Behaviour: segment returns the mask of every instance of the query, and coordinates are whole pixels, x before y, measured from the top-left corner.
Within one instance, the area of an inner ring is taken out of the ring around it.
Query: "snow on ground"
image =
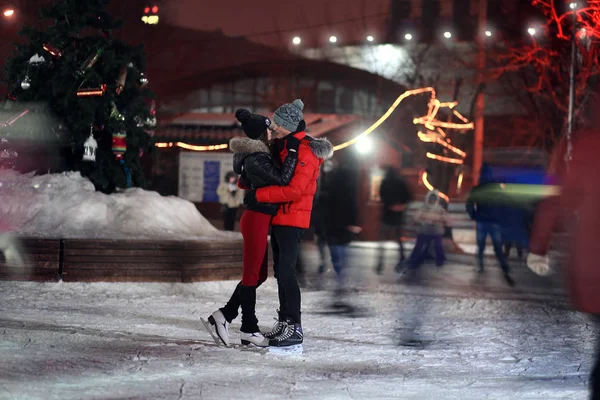
[[[34,237],[137,239],[157,239],[216,240],[241,239],[240,234],[220,231],[210,224],[198,211],[193,203],[176,197],[164,197],[155,192],[134,188],[116,194],[108,195],[95,191],[92,183],[78,173],[52,174],[37,176],[30,174],[23,174],[10,170],[0,170],[0,221],[13,227],[19,234]]]
[[[199,320],[224,304],[237,282],[232,281],[190,284],[86,283],[62,283],[0,282],[0,399],[226,399],[237,398],[278,399],[288,398],[323,399],[585,399],[594,338],[584,315],[569,311],[563,300],[536,300],[535,295],[518,299],[499,296],[483,298],[466,289],[440,286],[420,287],[400,285],[373,275],[351,298],[371,311],[367,318],[353,319],[323,314],[332,293],[322,290],[303,290],[304,355],[283,356],[216,347]],[[433,341],[423,350],[397,347],[397,328],[405,325],[414,306],[424,317],[422,335]],[[277,307],[276,283],[272,278],[258,291],[258,317],[263,327],[270,327]],[[463,270],[471,274],[472,268],[447,265],[445,273],[459,281]],[[511,291],[499,280],[494,284],[504,293]],[[232,325],[234,339],[240,324],[239,318]]]

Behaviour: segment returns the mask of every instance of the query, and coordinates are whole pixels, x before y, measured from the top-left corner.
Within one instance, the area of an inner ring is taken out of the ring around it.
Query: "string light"
[[[452,37],[452,33],[448,31],[447,30],[444,34],[444,36],[446,39],[450,39]]]
[[[447,149],[457,154],[462,157],[466,157],[466,153],[463,151],[451,145],[446,141],[439,138],[433,132],[429,134],[423,133],[422,131],[418,131],[418,136],[421,141],[431,143],[436,143],[441,145]]]
[[[174,146],[188,150],[197,151],[214,151],[227,149],[229,147],[228,144],[208,145],[192,145],[181,142],[175,142],[177,143],[170,142],[168,143],[162,142],[158,143],[155,143],[155,147],[161,148],[174,147]]]
[[[435,90],[431,87],[423,88],[412,90],[407,91],[400,95],[395,101],[381,117],[367,129],[354,138],[334,147],[334,151],[340,150],[350,146],[354,144],[363,137],[367,136],[370,134],[386,120],[394,111],[401,102],[408,97],[424,93],[429,92],[435,95]]]
[[[366,40],[369,42],[373,42],[374,41],[374,37],[372,35],[368,35],[370,36],[367,36]]]
[[[404,37],[407,41],[409,41],[413,39],[413,38],[412,34],[408,33],[406,33]]]
[[[529,30],[528,31],[529,35],[534,36],[536,35],[536,29],[531,27],[527,29]]]
[[[330,35],[329,42],[332,43],[336,43],[337,41],[337,37],[332,35],[331,37]]]
[[[301,38],[297,36],[293,38],[292,42],[294,45],[298,45],[301,44]]]
[[[462,186],[464,176],[464,172],[462,171],[461,171],[458,177],[457,184],[457,192],[460,193]]]
[[[107,89],[107,86],[108,85],[104,84],[97,88],[81,89],[76,92],[78,93],[76,93],[78,97],[97,96],[103,96]]]
[[[4,11],[3,14],[6,17],[11,17],[13,16],[15,12],[14,9],[8,9]]]
[[[431,153],[428,152],[426,155],[427,157],[428,158],[442,162],[444,162],[454,164],[463,164],[465,160],[460,159],[456,159],[447,157],[441,156]]]
[[[486,29],[485,34],[487,37],[491,37],[492,36],[492,32],[488,30],[487,31]]]

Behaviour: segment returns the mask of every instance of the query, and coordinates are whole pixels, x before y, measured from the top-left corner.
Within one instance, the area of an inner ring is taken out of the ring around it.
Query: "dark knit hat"
[[[252,139],[258,139],[261,135],[265,134],[267,129],[271,124],[270,119],[264,116],[257,114],[252,114],[249,110],[245,109],[238,109],[235,114],[235,116],[240,123],[242,124],[242,128],[248,137]]]

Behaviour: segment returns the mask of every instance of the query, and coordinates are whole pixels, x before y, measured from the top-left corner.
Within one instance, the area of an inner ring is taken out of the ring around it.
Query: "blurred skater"
[[[327,216],[325,224],[325,236],[331,255],[331,260],[335,271],[337,286],[334,292],[332,305],[334,309],[341,313],[351,314],[357,311],[356,307],[351,304],[348,298],[348,258],[349,244],[362,230],[357,221],[357,192],[355,171],[341,167],[336,169],[327,188],[328,195],[324,204],[324,211]]]
[[[405,260],[405,254],[402,240],[404,217],[406,209],[412,197],[408,187],[400,175],[396,172],[395,168],[390,166],[387,169],[380,188],[380,196],[382,204],[382,216],[379,241],[380,240],[378,260],[376,270],[377,274],[382,274],[384,269],[385,241],[392,239],[398,243],[400,254],[398,264]]]

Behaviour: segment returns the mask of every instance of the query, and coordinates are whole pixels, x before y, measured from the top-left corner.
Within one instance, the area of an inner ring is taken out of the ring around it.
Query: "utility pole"
[[[477,79],[476,79],[478,90],[475,106],[474,120],[473,167],[472,174],[473,186],[477,185],[478,182],[483,159],[484,125],[484,108],[485,110],[484,94],[481,86],[484,82],[484,75],[486,63],[485,34],[487,22],[487,12],[488,0],[479,0],[478,21],[476,37],[477,39],[477,53],[476,57]]]

